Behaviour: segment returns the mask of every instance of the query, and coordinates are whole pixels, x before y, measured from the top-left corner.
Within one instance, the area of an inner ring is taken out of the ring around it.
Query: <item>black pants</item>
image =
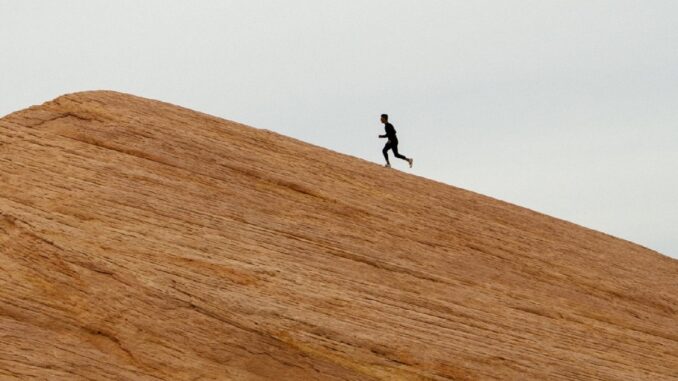
[[[405,160],[409,160],[404,156],[398,153],[398,140],[389,140],[384,147],[382,151],[387,163],[389,162],[388,154],[388,150],[392,148],[395,157],[398,158]]]

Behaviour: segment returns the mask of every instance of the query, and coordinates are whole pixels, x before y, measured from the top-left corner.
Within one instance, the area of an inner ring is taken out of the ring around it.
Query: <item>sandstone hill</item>
[[[0,119],[0,380],[653,380],[678,380],[678,262],[638,245],[484,196],[394,170],[295,140],[165,103],[107,91],[70,94]]]

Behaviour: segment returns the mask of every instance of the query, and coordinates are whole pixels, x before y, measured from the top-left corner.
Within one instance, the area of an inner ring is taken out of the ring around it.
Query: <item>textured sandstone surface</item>
[[[477,194],[393,170],[275,134],[160,102],[113,92],[73,93],[0,119],[0,380],[665,380],[678,380],[678,262],[632,243]]]

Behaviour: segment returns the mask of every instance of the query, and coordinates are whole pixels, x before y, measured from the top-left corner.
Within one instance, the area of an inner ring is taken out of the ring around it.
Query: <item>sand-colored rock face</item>
[[[470,192],[392,170],[274,134],[160,102],[112,92],[89,92],[69,95],[0,119],[0,380],[678,380],[678,261],[622,240]]]

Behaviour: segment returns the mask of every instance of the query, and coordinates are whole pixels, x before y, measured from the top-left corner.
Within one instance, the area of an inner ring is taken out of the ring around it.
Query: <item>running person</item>
[[[388,149],[392,149],[395,157],[402,159],[408,162],[411,169],[413,162],[413,158],[408,158],[398,153],[398,140],[396,136],[396,131],[392,124],[388,122],[388,114],[381,114],[381,123],[385,124],[385,135],[379,135],[379,138],[387,138],[388,140],[382,151],[386,161],[385,167],[391,167],[389,160],[388,153]]]

